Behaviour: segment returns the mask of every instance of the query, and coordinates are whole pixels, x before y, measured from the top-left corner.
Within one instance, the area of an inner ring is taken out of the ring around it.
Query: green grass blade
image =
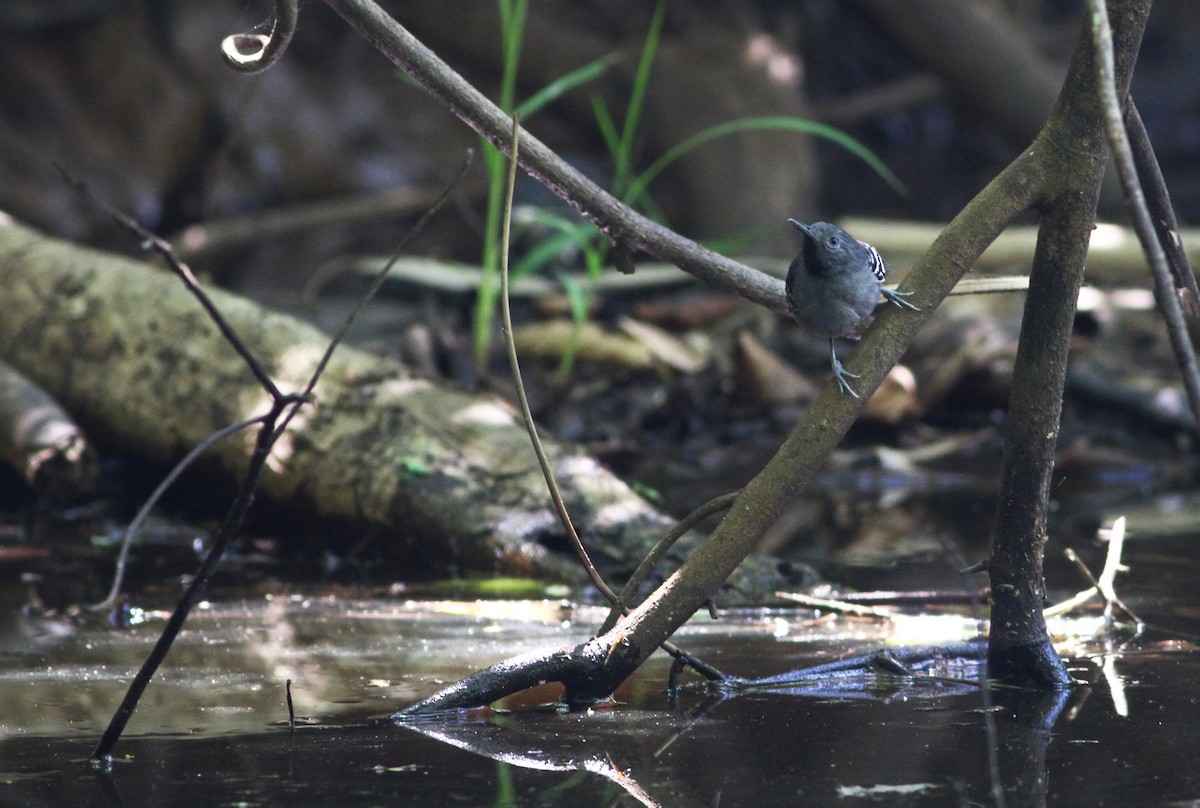
[[[530,250],[510,268],[510,274],[514,279],[518,279],[538,270],[548,264],[570,248],[582,246],[589,236],[581,231],[570,233],[563,233],[543,240],[537,246]]]
[[[473,331],[476,368],[482,373],[489,349],[494,310],[499,290],[499,248],[505,161],[501,153],[492,144],[481,138],[481,146],[489,181],[487,209],[485,215],[484,244],[481,262],[481,278],[476,301]],[[499,102],[501,108],[507,111],[512,109],[519,58],[529,0],[498,0],[504,61]]]
[[[573,89],[599,78],[620,57],[616,54],[610,54],[592,61],[567,73],[544,87],[526,100],[517,107],[516,113],[522,120],[526,120],[547,105]]]
[[[528,6],[528,0],[498,0],[500,12],[504,58],[499,106],[506,111],[512,110],[515,93],[517,70],[523,37]]]
[[[557,373],[562,380],[570,373],[579,350],[581,342],[582,328],[588,318],[588,307],[591,294],[590,290],[570,276],[564,273],[559,275],[559,279],[563,286],[570,308],[573,326],[570,338],[565,346]]]
[[[647,187],[661,172],[678,159],[696,148],[713,140],[738,132],[775,130],[788,131],[820,137],[832,141],[862,160],[894,190],[906,198],[909,194],[908,189],[890,169],[864,145],[840,130],[826,124],[800,118],[781,116],[741,118],[715,125],[693,135],[670,149],[636,178],[625,195],[626,202],[635,206],[644,195]]]
[[[593,114],[598,128],[608,150],[611,155],[615,155],[618,151],[620,142],[620,136],[611,113],[603,99],[598,95],[593,95],[591,99]]]
[[[619,195],[629,182],[631,174],[631,158],[634,138],[637,132],[651,69],[660,39],[666,8],[666,0],[659,0],[650,24],[640,58],[626,112],[617,152],[615,156],[616,165],[614,189]]]

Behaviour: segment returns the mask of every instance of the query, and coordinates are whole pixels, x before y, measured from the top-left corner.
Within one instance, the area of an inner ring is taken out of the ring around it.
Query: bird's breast
[[[787,281],[789,298],[794,316],[801,325],[822,336],[843,336],[852,332],[874,309],[879,299],[879,285],[872,277],[870,282],[864,283],[859,279],[835,275],[815,276],[808,273],[801,267],[796,267],[796,271],[789,272]]]

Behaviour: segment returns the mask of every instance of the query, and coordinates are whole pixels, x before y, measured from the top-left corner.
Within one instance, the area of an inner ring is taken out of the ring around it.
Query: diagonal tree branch
[[[710,251],[633,210],[581,174],[531,134],[524,131],[519,165],[585,216],[593,220],[621,252],[642,251],[669,262],[715,286],[728,289],[760,305],[786,314],[782,281]],[[371,0],[326,0],[350,24],[464,122],[506,154],[510,154],[511,119]]]
[[[992,578],[994,632],[988,658],[1003,661],[1007,650],[1033,647],[1044,668],[1032,677],[1043,686],[1061,686],[1066,677],[1046,635],[1045,623],[1023,618],[1039,592],[1050,474],[1060,414],[1068,332],[1106,157],[1103,130],[1090,71],[1094,54],[1087,26],[1051,119],[1033,144],[968,204],[936,240],[907,279],[919,312],[888,310],[880,315],[849,364],[868,394],[878,386],[916,332],[991,241],[1020,214],[1033,206],[1044,215],[1023,335],[1017,375],[1023,384],[1014,390],[1005,453],[1006,496],[997,519]],[[605,633],[579,647],[501,663],[404,711],[408,715],[485,703],[503,694],[487,680],[526,684],[556,677],[567,686],[567,700],[574,703],[605,697],[705,602],[750,552],[787,503],[804,490],[861,411],[861,405],[827,387],[762,471],[741,490],[725,518],[680,568],[648,598]],[[588,181],[533,137],[526,137],[521,166],[601,227],[620,251],[644,250],[705,280],[775,310],[784,309],[781,283],[712,253],[637,214]],[[369,0],[326,0],[371,42],[479,133],[507,153],[511,120]],[[1120,0],[1117,60],[1118,84],[1126,88],[1149,6],[1148,0]]]

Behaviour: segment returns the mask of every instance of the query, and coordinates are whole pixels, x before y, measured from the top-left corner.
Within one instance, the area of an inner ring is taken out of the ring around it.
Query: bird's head
[[[809,242],[820,251],[832,255],[843,254],[854,249],[860,244],[843,229],[835,224],[827,222],[817,222],[810,225],[788,218],[788,222],[801,231],[805,238]]]
[[[805,224],[794,219],[788,219],[788,222],[801,231],[804,237],[801,253],[805,269],[811,274],[820,275],[842,274],[846,272],[852,272],[860,266],[866,266],[870,259],[869,252],[870,248],[854,238],[838,225],[827,222],[818,222],[811,224]]]

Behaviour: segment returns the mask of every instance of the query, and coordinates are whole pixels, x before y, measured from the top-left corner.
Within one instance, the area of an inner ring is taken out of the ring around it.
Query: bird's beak
[[[795,219],[789,218],[787,221],[809,238],[813,238],[813,235],[808,225],[802,223]]]

